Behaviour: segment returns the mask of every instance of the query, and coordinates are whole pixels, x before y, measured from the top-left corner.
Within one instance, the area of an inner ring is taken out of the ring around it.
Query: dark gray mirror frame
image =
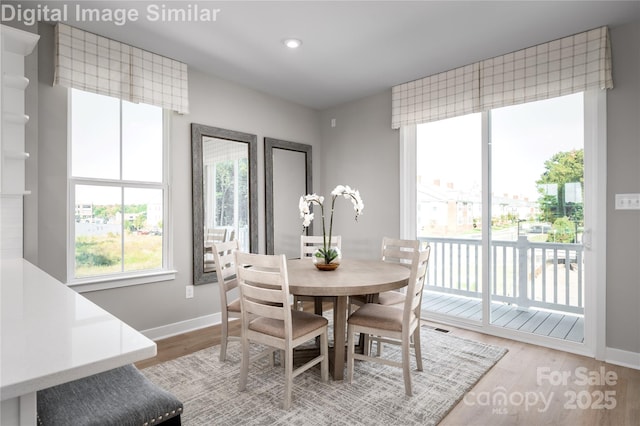
[[[312,193],[313,184],[312,183],[312,146],[305,144],[265,137],[264,139],[265,145],[265,203],[266,225],[266,248],[267,254],[274,254],[274,202],[273,197],[274,193],[273,182],[273,149],[279,149],[300,152],[304,153],[306,162],[305,166],[306,176],[306,194]],[[313,235],[313,223],[311,223],[307,229],[307,233]]]
[[[210,137],[248,144],[249,212],[249,243],[251,252],[257,252],[258,246],[258,217],[257,210],[258,206],[257,171],[257,136],[251,134],[193,123],[191,127],[192,157],[192,166],[193,222],[192,226],[193,236],[193,280],[195,285],[208,283],[217,282],[216,272],[204,272],[204,236],[203,232],[204,224],[203,179],[203,137]]]

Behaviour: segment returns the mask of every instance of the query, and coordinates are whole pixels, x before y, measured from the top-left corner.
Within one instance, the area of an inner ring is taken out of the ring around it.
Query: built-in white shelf
[[[3,124],[11,123],[15,124],[24,125],[29,121],[29,116],[25,114],[16,113],[10,112],[4,112],[3,110],[2,116]]]
[[[24,57],[30,54],[33,50],[39,39],[39,35],[4,25],[0,25],[1,34],[3,39],[2,46],[3,52],[10,52]]]
[[[29,79],[25,77],[24,66],[25,56],[29,55],[36,46],[39,36],[35,34],[4,25],[0,25],[1,36],[0,41],[1,52],[0,57],[1,82],[0,91],[1,130],[0,151],[0,195],[5,196],[27,195],[31,193],[25,187],[25,161],[29,158],[29,154],[25,152],[25,125],[29,122],[29,117],[25,112],[25,100],[24,93],[29,83]]]
[[[30,195],[32,192],[29,190],[25,190],[23,191],[19,191],[13,192],[5,191],[1,193],[0,192],[0,197],[21,197],[26,195]]]
[[[20,90],[25,90],[29,83],[29,79],[23,76],[11,74],[4,74],[3,72],[2,81],[4,87],[9,88]]]
[[[26,152],[13,151],[7,150],[3,150],[3,151],[2,155],[7,159],[24,160],[28,159],[30,155]]]

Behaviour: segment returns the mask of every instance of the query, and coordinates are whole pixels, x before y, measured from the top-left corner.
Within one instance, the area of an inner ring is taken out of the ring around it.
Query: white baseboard
[[[178,322],[150,329],[139,331],[148,338],[155,341],[203,328],[219,324],[221,323],[221,313],[218,313]]]
[[[609,363],[621,366],[635,369],[640,370],[640,353],[632,352],[614,348],[607,347],[605,351],[605,361]]]

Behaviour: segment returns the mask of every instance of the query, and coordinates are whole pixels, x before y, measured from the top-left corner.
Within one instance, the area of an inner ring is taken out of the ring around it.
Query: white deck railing
[[[491,299],[515,305],[522,308],[535,307],[580,314],[584,314],[583,289],[583,245],[577,244],[529,242],[526,236],[520,236],[517,241],[491,241],[492,268],[490,278]],[[432,249],[425,285],[426,290],[455,294],[471,297],[481,298],[482,260],[481,240],[477,239],[420,237],[420,240],[431,245]]]

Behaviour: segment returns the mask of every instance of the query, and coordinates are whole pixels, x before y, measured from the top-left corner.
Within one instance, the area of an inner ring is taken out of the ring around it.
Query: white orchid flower
[[[306,202],[310,203],[314,202],[320,204],[322,204],[324,201],[324,197],[322,196],[318,196],[318,195],[314,193],[315,194],[308,194],[303,197],[304,198]]]
[[[325,239],[323,250],[322,252],[326,263],[329,263],[335,258],[330,256],[334,251],[329,248],[327,241],[331,240],[332,233],[334,206],[336,198],[341,195],[345,198],[351,200],[355,211],[356,221],[364,208],[364,204],[360,195],[359,191],[344,185],[337,185],[331,193],[332,197],[330,223],[328,235],[328,240],[327,237],[324,213],[324,197],[316,194],[308,194],[301,197],[299,203],[300,216],[303,220],[303,227],[308,227],[314,219],[314,215],[310,210],[311,204],[315,203],[319,205],[321,210],[323,235]]]
[[[356,190],[355,193],[355,197],[357,201],[358,207],[358,208],[360,211],[364,209],[364,204],[359,192],[359,191]]]
[[[342,185],[337,185],[331,193],[333,196],[342,195],[345,191],[345,187]]]
[[[308,213],[303,216],[303,227],[308,227],[313,219],[314,218],[314,214],[312,213]]]
[[[300,217],[304,217],[304,215],[309,213],[310,211],[309,203],[306,202],[304,195],[300,197],[299,205]]]
[[[350,197],[353,205],[356,212],[356,219],[361,213],[362,215],[362,211],[364,208],[364,204],[360,196],[359,191],[355,191],[353,195],[353,196]]]

